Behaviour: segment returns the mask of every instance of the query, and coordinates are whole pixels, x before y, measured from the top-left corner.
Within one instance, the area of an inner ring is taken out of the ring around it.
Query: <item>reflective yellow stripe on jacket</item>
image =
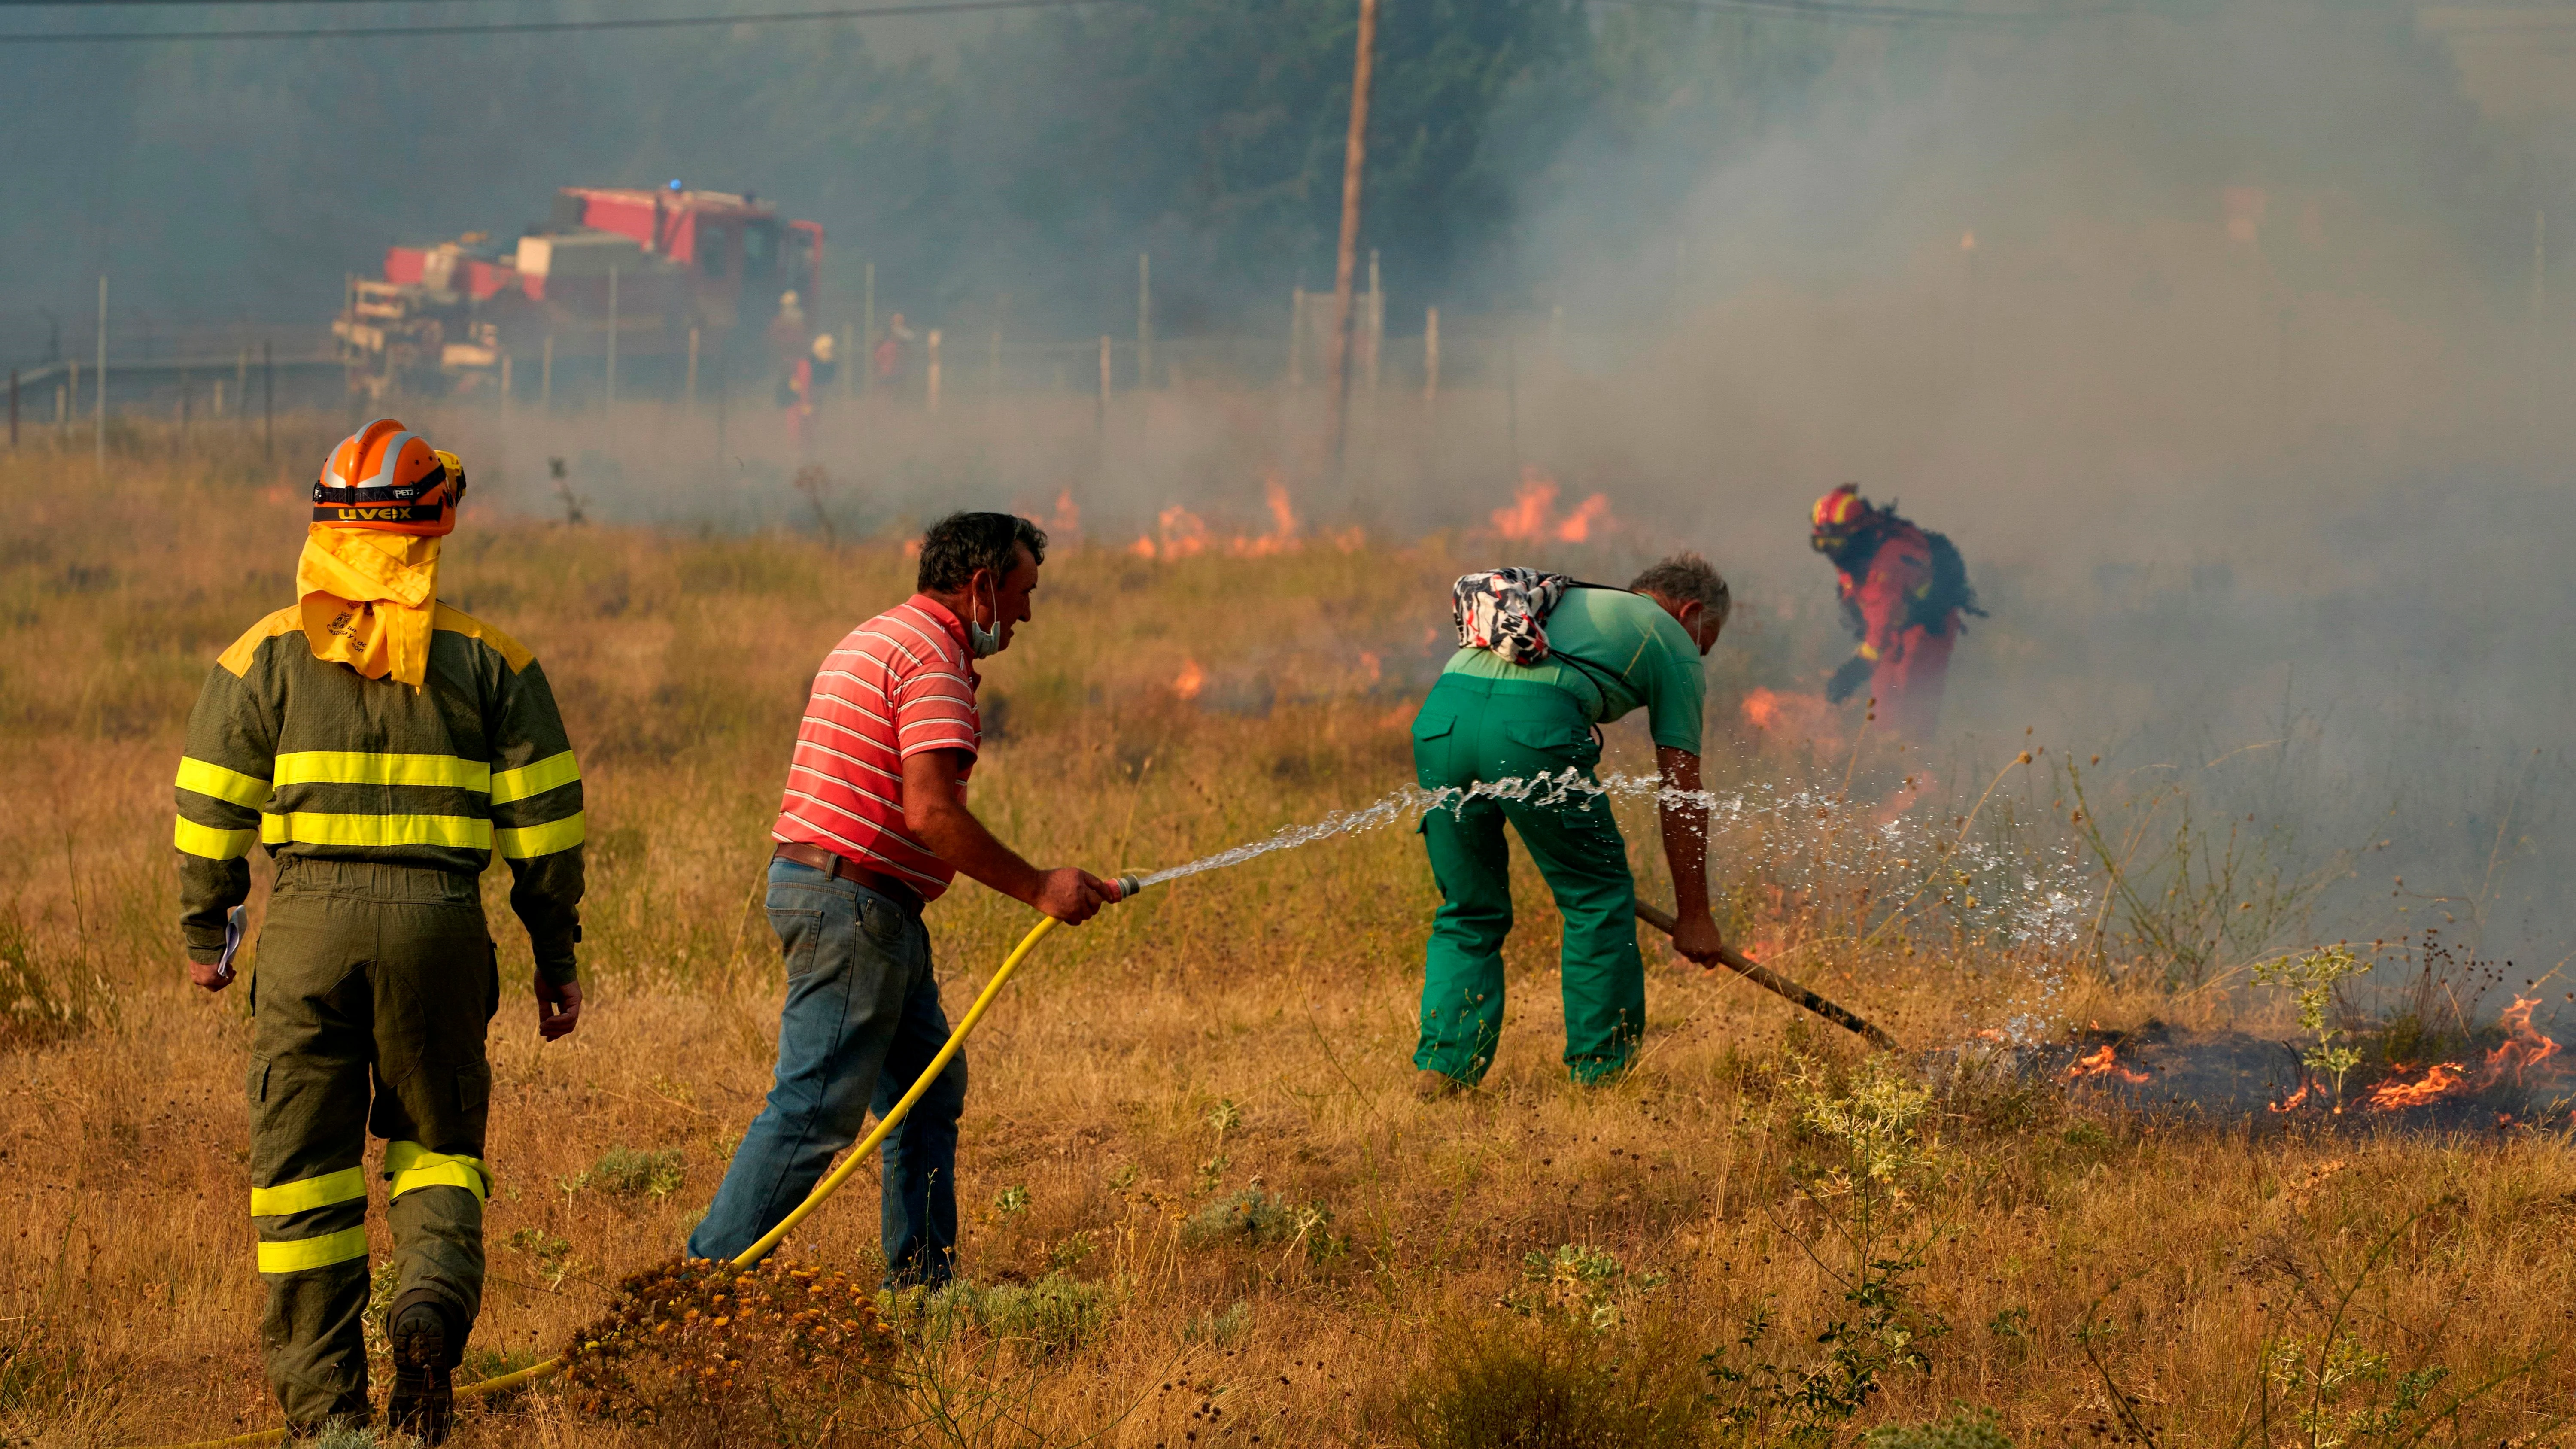
[[[533,826],[498,830],[496,837],[499,852],[505,859],[530,859],[567,850],[585,843],[586,833],[584,814],[577,812],[563,819]]]
[[[176,819],[174,843],[179,850],[188,854],[218,861],[229,861],[247,855],[257,834],[249,828],[226,830],[200,825],[182,816]]]
[[[491,801],[495,806],[528,798],[581,780],[574,754],[567,750],[518,768],[501,772],[490,777]]]
[[[484,793],[492,789],[493,778],[490,764],[437,754],[391,754],[341,751],[299,751],[276,756],[276,784],[354,784],[449,787]]]
[[[487,1200],[491,1171],[481,1159],[465,1155],[434,1153],[415,1141],[390,1141],[384,1160],[385,1174],[391,1183],[390,1197],[397,1198],[417,1189],[435,1186],[455,1186],[471,1191],[479,1200]]]
[[[269,798],[272,782],[203,760],[183,755],[176,777],[177,788],[245,807],[256,808]]]
[[[487,850],[493,843],[493,827],[487,819],[460,816],[335,814],[300,812],[262,814],[261,842],[271,845],[294,843],[315,845],[370,847],[397,846],[432,846]]]

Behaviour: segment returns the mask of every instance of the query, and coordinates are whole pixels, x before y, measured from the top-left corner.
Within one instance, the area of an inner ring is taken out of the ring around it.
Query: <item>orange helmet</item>
[[[337,445],[329,454],[313,490],[313,522],[416,536],[442,536],[452,532],[467,480],[456,455],[433,449],[425,439],[395,419],[377,418]]]

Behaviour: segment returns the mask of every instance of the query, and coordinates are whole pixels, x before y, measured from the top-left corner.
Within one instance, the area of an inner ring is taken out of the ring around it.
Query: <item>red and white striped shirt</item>
[[[977,684],[962,625],[952,611],[921,594],[853,629],[824,660],[799,730],[774,840],[815,845],[911,885],[926,902],[943,894],[956,872],[904,829],[902,760],[929,750],[961,750],[971,758],[960,774],[960,796],[981,742]]]

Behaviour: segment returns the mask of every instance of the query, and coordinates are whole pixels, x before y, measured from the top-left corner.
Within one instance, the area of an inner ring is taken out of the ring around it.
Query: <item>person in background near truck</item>
[[[876,386],[883,388],[891,386],[903,375],[906,348],[917,339],[917,334],[907,327],[904,315],[898,312],[892,315],[884,332],[875,345],[873,355],[874,378]]]
[[[751,1246],[803,1201],[835,1156],[857,1139],[871,1110],[884,1115],[927,1067],[949,1035],[921,913],[961,872],[1070,925],[1091,918],[1110,889],[1076,867],[1035,868],[995,837],[966,807],[966,782],[982,745],[974,661],[1002,651],[1030,617],[1048,538],[1029,520],[1002,513],[956,513],[935,524],[922,539],[916,595],[855,628],[822,662],[793,751],[768,876],[767,912],[783,946],[786,987],[774,1086],[686,1247],[691,1258],[730,1259]],[[888,1288],[949,1282],[957,1230],[955,1152],[968,1075],[964,1054],[954,1057],[883,1145],[882,1238]]]
[[[1837,569],[1837,591],[1847,626],[1860,644],[1827,682],[1827,700],[1839,704],[1868,685],[1874,720],[1882,731],[1920,746],[1936,733],[1952,649],[1967,616],[1983,617],[1958,551],[1946,536],[1920,528],[1888,507],[1874,507],[1860,495],[1858,485],[1847,483],[1818,499],[1811,513],[1813,547]]]
[[[790,374],[788,393],[781,398],[787,414],[790,445],[801,454],[807,450],[814,418],[821,398],[837,375],[835,337],[825,330],[814,337],[808,355],[797,360]]]
[[[312,493],[313,515],[295,577],[299,601],[267,617],[221,654],[191,714],[176,783],[182,926],[191,980],[212,992],[232,983],[228,924],[250,890],[249,849],[264,844],[276,876],[252,971],[249,1200],[268,1297],[262,1332],[269,1383],[294,1433],[369,1422],[365,1320],[370,1291],[365,1150],[368,1134],[383,1138],[396,1283],[388,1320],[395,1380],[387,1411],[393,1428],[438,1444],[451,1426],[450,1377],[477,1317],[484,1274],[482,1211],[494,1178],[483,1158],[491,1080],[485,1037],[500,989],[478,881],[496,848],[513,872],[511,901],[534,949],[537,1032],[549,1042],[572,1032],[582,1011],[575,965],[585,835],[581,777],[543,669],[515,640],[437,600],[438,557],[467,486],[461,463],[392,419],[377,419],[332,449]]]
[[[808,320],[797,292],[790,290],[781,294],[778,311],[767,330],[766,341],[774,363],[782,376],[805,355],[809,340]]]
[[[1550,888],[1563,921],[1562,984],[1567,1031],[1564,1060],[1578,1083],[1599,1083],[1627,1067],[1643,1028],[1644,972],[1637,936],[1635,884],[1609,800],[1578,788],[1571,800],[1479,798],[1425,814],[1421,827],[1441,896],[1428,947],[1415,1065],[1417,1095],[1431,1099],[1474,1086],[1491,1066],[1503,1019],[1502,944],[1514,921],[1504,823],[1510,822]],[[1508,662],[1483,647],[1461,646],[1429,693],[1411,728],[1419,785],[1432,791],[1545,774],[1591,781],[1602,748],[1595,727],[1645,706],[1663,783],[1677,791],[1699,791],[1705,654],[1713,647],[1732,606],[1728,585],[1699,554],[1678,554],[1644,570],[1626,591],[1588,586],[1570,588],[1544,620],[1550,657],[1534,666]],[[1676,949],[1694,963],[1714,964],[1723,945],[1707,899],[1705,807],[1669,800],[1661,806],[1661,839],[1677,892]]]

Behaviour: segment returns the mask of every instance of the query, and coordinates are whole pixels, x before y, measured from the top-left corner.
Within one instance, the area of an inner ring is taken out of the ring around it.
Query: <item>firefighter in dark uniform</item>
[[[1982,616],[1959,554],[1949,540],[1861,497],[1857,484],[1844,484],[1818,500],[1812,511],[1812,543],[1837,569],[1837,591],[1848,627],[1860,642],[1827,683],[1827,699],[1841,704],[1867,684],[1878,728],[1917,745],[1928,743],[1936,732],[1951,654],[1965,616]]]
[[[550,1041],[572,1031],[581,1010],[575,967],[584,831],[580,776],[544,672],[516,641],[437,600],[437,559],[467,484],[459,461],[388,418],[339,443],[324,464],[296,577],[298,601],[258,623],[220,656],[191,715],[176,784],[183,929],[192,980],[211,991],[233,980],[226,925],[250,889],[247,853],[257,843],[275,860],[275,884],[252,967],[253,1052],[248,1075],[252,1212],[267,1300],[262,1333],[270,1385],[295,1433],[366,1424],[370,1415],[362,1319],[369,1297],[366,1137],[379,1136],[398,1286],[388,1321],[396,1376],[387,1411],[392,1427],[439,1443],[453,1416],[450,1377],[477,1316],[483,1279],[482,1214],[493,1176],[483,1157],[491,1078],[484,1041],[500,987],[478,882],[496,849],[513,870],[512,904],[533,945],[539,1032]]]

